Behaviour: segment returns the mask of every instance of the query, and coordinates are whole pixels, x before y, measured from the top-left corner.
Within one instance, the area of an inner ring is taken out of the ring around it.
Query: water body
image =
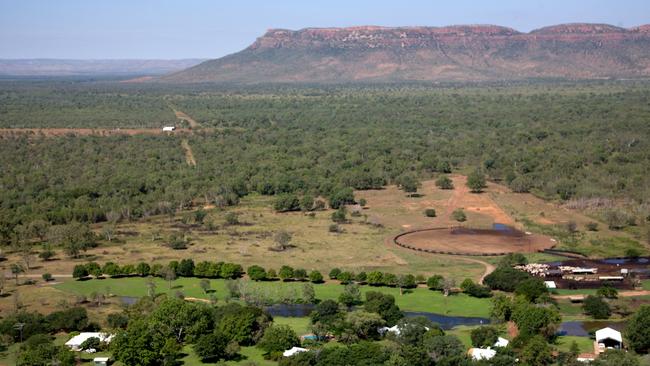
[[[140,298],[139,297],[121,296],[120,295],[120,300],[123,304],[128,305],[132,305],[136,303]]]
[[[489,324],[490,320],[486,318],[473,317],[449,316],[426,312],[415,312],[405,311],[404,313],[406,317],[410,317],[423,316],[434,322],[439,324],[444,329],[450,329],[456,326],[463,325],[474,325]],[[308,317],[315,307],[313,304],[277,304],[272,306],[268,306],[264,308],[267,312],[273,316],[286,317]]]
[[[486,318],[474,317],[448,316],[440,314],[431,313],[425,312],[413,312],[405,311],[404,313],[406,317],[410,317],[423,316],[435,323],[438,323],[441,327],[443,329],[447,330],[457,326],[464,325],[486,325],[490,324],[490,320]]]
[[[268,306],[264,307],[264,310],[273,316],[286,317],[308,317],[315,308],[315,304],[274,304],[276,305]]]
[[[511,232],[515,230],[514,228],[505,224],[497,223],[492,224],[493,230],[494,230],[502,232]]]
[[[637,258],[614,258],[604,259],[600,261],[599,262],[607,264],[616,264],[620,265],[625,264],[646,264],[650,263],[650,259],[645,257],[639,257]]]
[[[608,327],[621,331],[625,329],[626,322],[616,321],[568,321],[562,323],[557,334],[564,336],[571,336],[590,337],[594,334],[596,330],[603,328]]]

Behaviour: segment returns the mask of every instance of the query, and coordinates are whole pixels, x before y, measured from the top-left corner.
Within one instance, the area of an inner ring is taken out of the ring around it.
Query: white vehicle
[[[172,132],[176,130],[176,127],[174,126],[166,126],[162,128],[162,131],[165,132]]]

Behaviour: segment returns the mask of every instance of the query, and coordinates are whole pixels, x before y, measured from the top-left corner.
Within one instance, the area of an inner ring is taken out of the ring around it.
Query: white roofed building
[[[303,348],[294,346],[290,349],[283,352],[283,356],[286,357],[290,357],[298,353],[304,352],[308,352],[310,350]]]
[[[502,347],[500,348],[507,347],[509,343],[509,342],[507,339],[500,337],[498,337],[498,339],[493,346],[496,347]]]
[[[482,360],[489,360],[493,358],[496,354],[496,350],[494,350],[488,347],[489,348],[483,349],[485,348],[470,348],[468,352],[468,354],[472,359],[477,361]]]
[[[623,343],[622,336],[620,332],[612,328],[606,327],[607,328],[600,329],[595,332],[595,336],[598,347],[599,352],[603,352],[607,349],[622,349]]]
[[[113,337],[114,336],[106,333],[92,332],[83,332],[73,337],[64,344],[74,351],[81,351],[81,345],[87,340],[91,338],[98,338],[101,342],[106,343],[110,343]]]

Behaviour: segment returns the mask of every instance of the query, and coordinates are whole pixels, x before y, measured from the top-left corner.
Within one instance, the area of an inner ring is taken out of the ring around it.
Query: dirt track
[[[186,160],[187,164],[191,166],[196,166],[196,161],[194,157],[193,152],[191,148],[187,139],[183,139],[181,143],[181,145],[183,148],[185,152]]]
[[[494,201],[487,192],[481,193],[471,193],[466,185],[467,179],[465,176],[453,176],[454,189],[444,208],[446,216],[450,216],[452,211],[458,208],[462,208],[467,211],[471,211],[488,215],[493,218],[494,222],[514,226],[514,220],[498,205]],[[489,189],[494,192],[501,188],[496,185],[489,184]]]
[[[194,129],[199,128],[201,127],[199,123],[195,120],[185,113],[174,108],[172,108],[177,118],[181,121],[186,121],[190,126],[190,128]]]
[[[4,128],[0,130],[0,137],[18,137],[22,136],[47,137],[70,136],[110,136],[127,135],[131,136],[136,135],[157,135],[172,134],[169,132],[163,132],[162,129],[125,129],[117,128],[113,129],[101,128],[94,129],[88,128]],[[185,134],[192,132],[186,129],[177,129],[173,134]]]

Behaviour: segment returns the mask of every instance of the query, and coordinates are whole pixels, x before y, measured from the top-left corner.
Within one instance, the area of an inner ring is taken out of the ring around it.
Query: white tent
[[[93,360],[93,362],[94,366],[107,366],[109,361],[109,357],[95,357]]]
[[[114,336],[106,333],[92,332],[82,332],[69,340],[64,344],[74,351],[81,351],[81,345],[87,340],[91,338],[99,338],[100,342],[109,343]]]
[[[487,349],[481,348],[470,348],[468,352],[470,356],[473,360],[489,360],[493,358],[496,354],[496,350],[494,350],[488,347]]]
[[[600,329],[595,332],[595,336],[598,347],[602,349],[607,348],[614,348],[618,349],[622,348],[622,336],[620,332],[616,330],[609,327],[605,327],[607,328]]]
[[[510,342],[506,339],[501,337],[498,337],[498,339],[493,346],[496,347],[507,347],[509,343]]]
[[[283,352],[283,356],[286,357],[290,357],[298,353],[305,352],[309,351],[309,350],[304,348],[298,347],[292,347],[292,348]]]

